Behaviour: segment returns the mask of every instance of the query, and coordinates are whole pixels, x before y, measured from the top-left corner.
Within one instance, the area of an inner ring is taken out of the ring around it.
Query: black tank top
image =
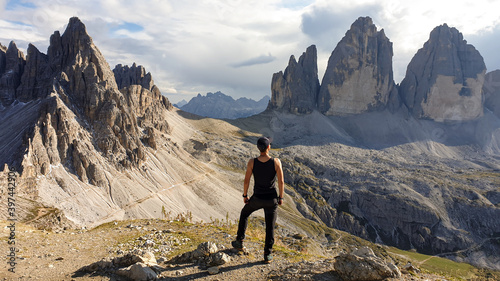
[[[254,196],[261,199],[273,199],[278,197],[275,186],[276,177],[276,173],[274,159],[272,158],[265,162],[261,162],[255,157],[253,166],[254,186]]]

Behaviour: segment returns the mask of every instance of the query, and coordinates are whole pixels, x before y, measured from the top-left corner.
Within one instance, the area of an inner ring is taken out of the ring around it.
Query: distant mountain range
[[[257,101],[246,98],[240,98],[235,100],[230,96],[226,95],[219,91],[215,93],[208,92],[205,96],[199,94],[188,102],[184,100],[175,105],[177,107],[184,111],[206,117],[222,119],[234,119],[248,117],[263,112],[266,108],[270,100],[270,96],[264,96],[261,100]]]

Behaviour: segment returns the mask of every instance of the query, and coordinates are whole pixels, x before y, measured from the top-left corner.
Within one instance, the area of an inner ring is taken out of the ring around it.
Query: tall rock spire
[[[378,32],[370,17],[359,17],[351,26],[330,56],[325,74],[322,81],[318,99],[318,107],[321,112],[327,115],[334,115],[357,114],[369,111],[375,108],[386,107],[391,95],[397,95],[393,79],[392,60],[393,53],[392,44],[382,30]]]
[[[475,119],[483,115],[483,99],[482,90],[486,68],[482,57],[478,51],[464,40],[462,35],[456,28],[450,28],[445,24],[435,28],[431,33],[429,39],[413,58],[408,66],[406,75],[401,84],[400,91],[403,101],[415,117],[430,119],[437,121],[465,121]]]
[[[272,97],[268,107],[271,109],[276,109],[288,111],[294,113],[309,113],[316,109],[316,102],[319,89],[319,84],[317,66],[317,53],[315,45],[311,45],[299,58],[298,63],[293,55],[290,58],[289,63],[284,73],[281,71],[273,75],[271,87],[272,93]]]
[[[0,102],[3,106],[7,106],[11,104],[16,98],[16,88],[20,85],[21,81],[21,76],[23,73],[26,62],[24,55],[17,47],[15,43],[11,41],[8,48],[6,48],[0,45]]]

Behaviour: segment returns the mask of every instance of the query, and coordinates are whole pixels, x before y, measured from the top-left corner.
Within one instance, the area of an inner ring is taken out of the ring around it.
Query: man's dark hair
[[[264,152],[266,151],[268,147],[271,143],[270,139],[266,137],[260,137],[257,142],[257,146],[260,152]]]

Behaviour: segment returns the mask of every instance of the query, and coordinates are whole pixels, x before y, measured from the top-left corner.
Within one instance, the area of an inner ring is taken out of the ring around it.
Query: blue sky
[[[7,46],[12,39],[22,49],[26,49],[29,42],[46,52],[51,34],[56,30],[63,31],[70,17],[78,16],[85,24],[96,45],[104,55],[112,68],[117,64],[141,64],[152,73],[155,82],[171,101],[187,100],[199,93],[221,91],[236,98],[245,97],[257,99],[271,94],[270,87],[272,74],[285,69],[291,54],[298,58],[309,45],[316,44],[318,51],[318,66],[321,80],[330,54],[354,21],[360,16],[370,16],[379,30],[383,28],[387,37],[393,42],[394,53],[393,62],[395,82],[399,83],[405,74],[407,65],[415,53],[427,40],[432,29],[444,23],[457,28],[463,33],[465,39],[479,50],[485,59],[488,71],[500,68],[498,49],[500,42],[500,1],[483,0],[471,1],[462,0],[452,1],[423,0],[417,1],[376,0],[260,0],[159,0],[139,1],[125,0],[89,1],[66,0],[0,0],[0,43]]]

